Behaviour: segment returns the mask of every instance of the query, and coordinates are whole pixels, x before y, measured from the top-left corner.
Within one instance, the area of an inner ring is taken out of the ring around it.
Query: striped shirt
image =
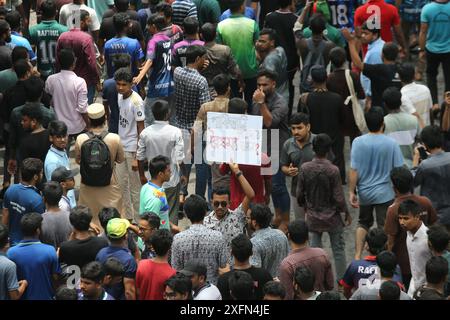
[[[196,5],[191,1],[193,0],[176,0],[172,3],[173,15],[173,23],[177,25],[183,25],[183,21],[186,17],[191,16],[197,18],[197,10]]]

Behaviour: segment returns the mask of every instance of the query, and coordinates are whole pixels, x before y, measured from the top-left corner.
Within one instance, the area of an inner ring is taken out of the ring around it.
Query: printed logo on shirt
[[[129,121],[125,118],[123,118],[120,114],[119,116],[119,121],[120,125],[122,128],[126,128],[129,124]]]

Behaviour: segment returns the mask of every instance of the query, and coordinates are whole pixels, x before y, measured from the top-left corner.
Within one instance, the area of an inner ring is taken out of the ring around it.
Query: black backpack
[[[82,144],[81,149],[80,171],[81,175],[81,182],[86,185],[89,186],[101,187],[110,185],[112,174],[112,166],[110,152],[108,147],[104,141],[104,139],[108,134],[107,130],[99,135],[96,135],[91,132],[87,132],[89,139]]]
[[[327,41],[321,40],[319,44],[315,46],[312,38],[306,39],[307,45],[309,50],[304,62],[303,67],[300,74],[300,92],[303,93],[308,92],[312,92],[313,88],[312,87],[311,68],[316,65],[320,65],[321,66],[326,67],[325,62],[324,53]]]

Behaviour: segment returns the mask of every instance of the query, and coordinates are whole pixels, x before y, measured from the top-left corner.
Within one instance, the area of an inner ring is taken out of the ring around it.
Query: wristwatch
[[[239,178],[243,173],[240,171],[239,171],[235,174],[236,178]]]

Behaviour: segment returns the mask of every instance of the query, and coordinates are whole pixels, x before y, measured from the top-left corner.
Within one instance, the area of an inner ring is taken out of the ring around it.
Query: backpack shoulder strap
[[[102,132],[99,136],[101,140],[105,140],[104,139],[109,133],[109,132],[105,130],[105,131]]]
[[[93,132],[89,131],[88,131],[86,133],[89,139],[91,139],[95,137],[95,134]]]

